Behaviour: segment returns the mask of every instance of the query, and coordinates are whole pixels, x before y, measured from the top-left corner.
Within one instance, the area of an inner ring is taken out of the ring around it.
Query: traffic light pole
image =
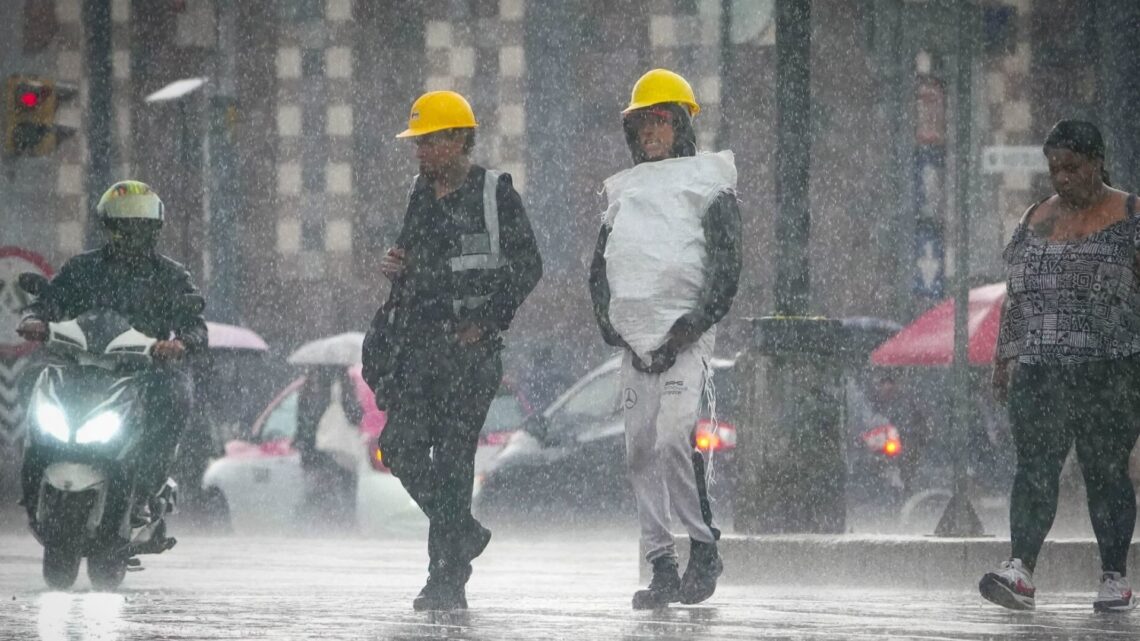
[[[938,537],[975,537],[985,532],[969,498],[969,480],[968,459],[971,397],[969,388],[968,327],[970,206],[970,177],[972,169],[971,125],[972,121],[972,70],[978,6],[971,0],[961,0],[959,5],[958,30],[959,43],[957,57],[955,157],[957,229],[955,244],[954,298],[955,302],[953,379],[954,383],[952,425],[955,479],[953,495],[934,531]]]
[[[87,178],[86,182],[88,223],[86,227],[87,247],[95,245],[99,238],[98,228],[94,221],[94,208],[102,193],[111,183],[112,149],[112,33],[111,0],[83,0],[82,15],[85,34],[85,49],[86,75],[88,82],[88,100],[86,129],[88,154]]]
[[[210,276],[209,289],[211,318],[228,323],[237,323],[239,319],[237,297],[240,290],[241,258],[239,249],[238,212],[242,206],[238,156],[235,140],[235,128],[238,117],[235,76],[237,48],[237,0],[215,0],[217,43],[214,64],[214,74],[208,106],[208,173],[212,187],[209,196],[209,218]]]

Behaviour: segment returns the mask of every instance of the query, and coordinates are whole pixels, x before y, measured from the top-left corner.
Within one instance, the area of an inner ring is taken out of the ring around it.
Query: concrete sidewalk
[[[845,535],[774,535],[752,536],[725,534],[719,544],[725,564],[724,581],[730,583],[888,587],[924,589],[975,589],[981,576],[1009,557],[1009,539],[990,538],[948,539],[925,536]],[[1034,579],[1036,586],[1049,591],[1096,589],[1101,571],[1097,543],[1090,539],[1047,540],[1041,553]],[[1140,543],[1133,543],[1129,559],[1129,574],[1136,577],[1140,571]],[[677,536],[678,554],[687,557],[688,538]],[[648,573],[648,566],[643,563],[643,572]]]

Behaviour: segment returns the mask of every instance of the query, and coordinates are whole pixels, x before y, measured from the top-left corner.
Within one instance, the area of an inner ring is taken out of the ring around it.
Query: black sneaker
[[[653,560],[653,576],[647,589],[639,590],[633,595],[632,606],[634,610],[644,610],[661,608],[678,601],[681,585],[676,558],[669,556]]]
[[[717,584],[717,580],[723,571],[723,563],[718,553],[716,543],[704,543],[691,540],[689,561],[681,581],[679,601],[684,604],[695,604],[705,601],[714,594]]]

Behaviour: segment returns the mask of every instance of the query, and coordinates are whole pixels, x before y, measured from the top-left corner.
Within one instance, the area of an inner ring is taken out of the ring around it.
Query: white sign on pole
[[[1048,172],[1048,166],[1040,146],[990,146],[982,148],[982,172],[988,174],[1015,172],[1030,173],[1044,173]]]

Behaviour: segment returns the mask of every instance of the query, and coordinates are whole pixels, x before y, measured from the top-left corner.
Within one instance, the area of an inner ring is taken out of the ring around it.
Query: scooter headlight
[[[111,440],[119,431],[122,425],[122,418],[118,412],[108,410],[99,414],[85,423],[78,431],[76,435],[76,442],[80,444],[99,443],[105,443]]]
[[[42,432],[51,436],[65,444],[70,440],[70,430],[65,413],[59,406],[49,401],[40,400],[36,408],[36,418]]]

